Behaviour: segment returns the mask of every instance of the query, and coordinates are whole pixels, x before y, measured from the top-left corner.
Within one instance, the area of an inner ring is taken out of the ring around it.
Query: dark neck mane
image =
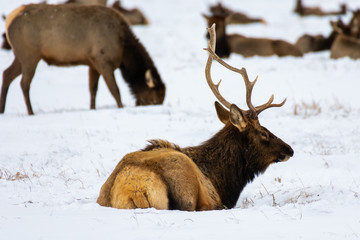
[[[184,148],[183,152],[193,160],[201,170],[212,182],[219,194],[223,204],[229,208],[235,207],[240,194],[247,183],[252,181],[255,177],[267,168],[264,166],[257,166],[255,163],[260,161],[254,161],[257,157],[249,146],[244,133],[240,133],[235,127],[230,124],[228,124],[214,136],[200,146]]]
[[[121,72],[124,79],[128,84],[130,88],[132,93],[136,96],[144,90],[148,89],[148,88],[144,80],[146,70],[150,69],[153,76],[156,80],[156,85],[163,85],[159,74],[153,62],[148,53],[144,47],[135,36],[129,28],[127,36],[124,40],[124,46],[123,61],[120,67]]]

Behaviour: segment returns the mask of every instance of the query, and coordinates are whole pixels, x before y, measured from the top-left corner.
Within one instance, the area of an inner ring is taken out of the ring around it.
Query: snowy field
[[[204,73],[207,54],[202,48],[206,47],[205,32],[206,23],[200,13],[207,13],[208,5],[216,1],[202,0],[161,1],[157,0],[122,0],[126,7],[140,6],[152,25],[133,27],[134,31],[151,55],[167,87],[166,99],[163,106],[135,107],[134,100],[118,69],[115,73],[125,107],[118,109],[103,80],[100,80],[96,111],[89,111],[89,99],[87,67],[58,68],[48,66],[41,61],[31,86],[31,98],[35,116],[28,116],[19,83],[19,78],[10,86],[5,113],[0,118],[0,239],[60,240],[101,239],[332,239],[360,239],[360,62],[348,58],[333,60],[329,58],[329,52],[311,53],[301,58],[255,57],[249,59],[235,54],[225,61],[236,67],[246,67],[250,78],[260,76],[253,93],[253,104],[262,104],[274,93],[276,103],[287,97],[287,103],[281,108],[274,108],[261,114],[259,119],[263,125],[292,146],[296,154],[288,162],[275,164],[244,189],[235,208],[229,210],[200,212],[160,211],[153,209],[122,210],[100,207],[96,202],[100,188],[121,158],[127,153],[143,148],[148,139],[161,138],[177,143],[182,147],[200,144],[221,129],[222,125],[217,118],[213,104],[215,99],[206,83]],[[228,32],[238,32],[250,36],[261,36],[284,39],[294,43],[302,33],[327,34],[331,31],[328,21],[337,17],[310,17],[302,19],[292,13],[296,0],[257,0],[247,1],[225,0],[223,4],[243,11],[252,16],[265,18],[268,25],[229,26]],[[220,91],[228,100],[246,109],[243,79],[214,63],[213,79],[224,79]],[[320,5],[329,10],[337,9],[344,0],[305,0],[306,5]],[[0,0],[0,14],[6,14],[27,0]],[[12,52],[0,50],[0,72],[4,71],[13,60]],[[360,6],[359,0],[346,0],[352,10]],[[4,32],[4,24],[0,24],[0,32]],[[342,19],[348,22],[350,13]]]

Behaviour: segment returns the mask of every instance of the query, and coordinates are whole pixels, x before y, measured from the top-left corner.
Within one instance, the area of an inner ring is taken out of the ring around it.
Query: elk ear
[[[222,123],[227,124],[229,122],[229,118],[230,112],[223,107],[219,102],[215,101],[215,107],[217,114],[217,115],[219,119]]]
[[[201,15],[207,20],[211,19],[209,18],[211,17],[203,13]]]
[[[155,86],[155,82],[150,69],[148,69],[147,71],[146,69],[145,76],[145,81],[148,87],[150,88],[154,88]]]
[[[246,127],[247,125],[248,124],[246,119],[242,112],[236,105],[232,104],[230,108],[230,120],[232,124],[238,128],[241,133]]]

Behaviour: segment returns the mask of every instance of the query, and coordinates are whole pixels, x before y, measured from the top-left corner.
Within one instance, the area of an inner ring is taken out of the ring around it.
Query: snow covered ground
[[[33,239],[39,240],[68,239],[288,239],[360,239],[360,62],[349,59],[331,60],[328,52],[306,54],[303,58],[254,57],[249,59],[235,54],[225,61],[236,67],[246,67],[250,78],[260,77],[253,92],[253,103],[262,104],[274,93],[276,102],[288,99],[284,106],[266,111],[260,115],[261,123],[293,147],[295,154],[288,162],[273,165],[262,175],[244,189],[235,208],[230,210],[199,212],[161,211],[153,209],[122,210],[100,207],[96,202],[100,188],[118,162],[126,153],[143,148],[149,138],[163,138],[183,146],[199,144],[220,130],[222,125],[217,118],[213,105],[215,99],[205,82],[204,71],[207,53],[201,49],[206,47],[205,32],[205,21],[201,16],[214,1],[206,0],[191,1],[123,0],[126,7],[140,6],[151,22],[150,27],[135,26],[134,31],[151,55],[167,87],[167,93],[164,106],[134,107],[134,101],[119,72],[115,72],[125,108],[119,110],[104,83],[100,80],[96,111],[89,111],[87,67],[57,68],[40,63],[31,86],[31,98],[35,115],[28,117],[18,79],[10,86],[5,113],[0,116],[0,239]],[[284,39],[293,42],[304,33],[330,33],[329,20],[337,17],[310,17],[302,19],[292,13],[295,0],[257,0],[247,1],[225,0],[224,4],[252,15],[266,18],[267,25],[230,26],[227,32],[238,32],[250,36],[262,36]],[[246,109],[244,84],[242,78],[214,63],[213,79],[223,79],[221,90],[224,97]],[[306,5],[320,5],[327,9],[337,9],[340,2],[345,2],[353,9],[360,7],[358,0],[305,0]],[[6,14],[27,0],[4,1],[0,2],[0,14]],[[0,50],[0,71],[5,70],[13,60],[12,52]],[[0,24],[0,31],[4,32],[4,24]],[[343,18],[349,20],[350,14]]]

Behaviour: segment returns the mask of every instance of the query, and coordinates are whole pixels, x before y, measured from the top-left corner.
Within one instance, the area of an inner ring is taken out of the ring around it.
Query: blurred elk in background
[[[162,104],[165,97],[165,86],[150,56],[131,30],[123,16],[112,9],[94,5],[88,6],[73,4],[50,5],[44,4],[31,4],[21,6],[12,12],[6,19],[6,33],[15,56],[13,63],[3,72],[3,80],[0,101],[0,113],[4,113],[7,93],[11,82],[18,76],[22,74],[21,85],[27,108],[28,114],[33,114],[29,93],[30,87],[38,62],[42,59],[50,65],[62,66],[83,65],[89,65],[90,108],[95,110],[95,102],[99,78],[102,75],[112,95],[116,101],[118,107],[123,107],[119,90],[114,77],[114,70],[120,68],[122,75],[136,98],[136,105]]]
[[[209,31],[210,36],[209,47],[206,49],[209,53],[205,71],[206,80],[215,96],[220,102],[215,102],[215,106],[219,120],[226,125],[211,138],[199,146],[182,148],[165,140],[151,140],[149,145],[143,150],[127,154],[117,165],[101,189],[97,202],[102,206],[124,209],[144,208],[171,209],[194,211],[221,209],[234,207],[244,187],[258,175],[264,172],[270,165],[274,163],[287,161],[294,153],[291,147],[260,124],[258,117],[261,112],[268,108],[284,106],[285,100],[279,104],[273,104],[273,95],[266,104],[255,107],[251,101],[252,91],[256,81],[250,82],[245,68],[239,69],[233,67],[224,62],[214,53],[215,45],[215,27],[213,26]],[[229,102],[219,93],[219,83],[215,85],[211,78],[211,66],[214,59],[229,70],[240,74],[244,80],[246,88],[246,103],[250,110],[244,110]]]
[[[220,3],[216,4],[218,5],[213,5],[209,7],[210,12],[214,15],[223,15],[225,18],[226,24],[242,24],[259,23],[266,24],[265,20],[261,18],[255,18],[249,17],[245,14],[240,12],[236,12],[230,9],[225,7]]]
[[[328,12],[324,11],[319,7],[307,7],[303,5],[302,0],[297,0],[296,2],[295,10],[293,11],[301,16],[308,16],[312,15],[319,16],[340,15],[342,15],[346,14],[347,8],[348,7],[344,4],[343,4],[339,7],[342,8],[338,11],[330,11]]]
[[[149,23],[148,19],[145,16],[140,10],[136,8],[132,9],[126,9],[121,6],[120,0],[118,0],[114,2],[111,7],[115,9],[124,15],[124,17],[128,20],[131,25],[148,25]]]
[[[359,9],[353,12],[353,16],[348,25],[342,24],[340,25],[335,22],[331,22],[334,31],[338,33],[331,47],[330,52],[331,50],[330,57],[335,59],[345,57],[347,56],[354,59],[360,59],[360,11]]]
[[[289,56],[296,56],[298,57],[303,55],[296,45],[290,43],[283,40],[278,40],[263,38],[258,38],[246,37],[242,35],[238,34],[226,34],[226,26],[225,17],[220,15],[216,15],[208,16],[204,14],[203,15],[207,21],[209,27],[215,23],[217,35],[216,34],[217,47],[215,51],[218,56],[224,58],[229,57],[230,53],[235,53],[243,55],[244,57],[261,56],[269,56],[276,55],[280,57]]]
[[[320,51],[327,50],[331,51],[330,58],[338,58],[348,56],[355,59],[359,57],[359,51],[360,29],[360,11],[358,10],[353,12],[353,16],[348,24],[344,23],[340,18],[336,21],[330,21],[330,25],[332,26],[332,31],[327,38],[322,35],[313,35],[305,34],[297,40],[296,45],[303,53]]]

